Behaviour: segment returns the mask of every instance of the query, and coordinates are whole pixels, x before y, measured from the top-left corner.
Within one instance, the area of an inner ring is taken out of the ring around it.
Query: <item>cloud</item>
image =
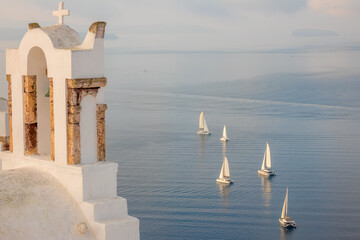
[[[308,0],[243,0],[242,2],[241,0],[241,4],[245,9],[247,8],[256,11],[263,11],[287,13],[292,13],[297,11],[302,10],[307,8]],[[224,0],[227,1],[234,1],[232,0]]]
[[[186,50],[211,49],[255,49],[284,48],[297,45],[356,42],[360,41],[360,32],[353,24],[360,21],[360,0],[150,0],[101,0],[78,0],[66,2],[64,8],[70,10],[70,16],[65,18],[65,23],[79,32],[86,32],[92,22],[102,20],[108,23],[105,37],[114,41],[107,41],[108,45],[132,49],[182,49]],[[58,2],[54,0],[14,0],[8,1],[0,0],[0,38],[7,41],[4,46],[8,47],[8,42],[15,40],[19,41],[26,31],[28,22],[37,22],[42,26],[48,26],[57,23],[57,18],[52,17],[52,11],[57,9]]]
[[[293,32],[292,36],[297,37],[330,37],[337,36],[339,35],[335,32],[330,30],[318,29],[298,29]]]
[[[204,27],[195,25],[185,24],[176,24],[166,25],[164,24],[160,25],[156,25],[152,24],[153,25],[145,25],[127,26],[123,26],[119,27],[121,34],[195,34],[210,33],[214,33],[214,30]]]
[[[36,2],[32,2],[24,0],[16,0],[14,1],[0,1],[0,20],[2,20],[2,24],[4,22],[11,22],[11,24],[5,25],[11,27],[15,25],[19,22],[36,22],[47,21],[52,18],[52,13],[46,8],[49,3],[39,4]],[[57,5],[53,8],[56,9]]]
[[[322,12],[324,12],[330,15],[336,16],[343,15],[347,13],[349,9],[348,2],[348,0],[309,0],[308,4],[309,8],[315,11]]]
[[[27,28],[0,28],[0,41],[20,41],[27,31]],[[110,40],[115,40],[119,39],[117,35],[112,33],[105,33],[105,39]],[[87,33],[88,32],[80,32],[79,34],[82,40],[83,39],[84,39]]]
[[[226,17],[230,16],[230,12],[228,7],[229,6],[218,0],[176,0],[176,5],[195,14],[200,15],[218,17]]]

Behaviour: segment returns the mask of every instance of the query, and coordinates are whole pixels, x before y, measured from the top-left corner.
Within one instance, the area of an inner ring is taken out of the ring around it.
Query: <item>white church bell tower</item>
[[[94,232],[97,239],[139,239],[139,220],[128,215],[126,199],[117,196],[117,164],[106,161],[105,142],[105,114],[107,107],[103,98],[107,80],[104,76],[104,48],[105,22],[96,22],[91,25],[85,38],[82,42],[77,32],[68,26],[64,24],[64,16],[68,16],[71,12],[63,9],[63,3],[59,3],[58,10],[52,12],[58,19],[58,24],[42,28],[38,23],[30,23],[27,32],[23,37],[18,49],[6,49],[6,79],[8,83],[8,119],[9,124],[8,149],[0,153],[0,170],[5,170],[32,167],[51,173],[67,190],[80,207],[89,224],[88,228]]]

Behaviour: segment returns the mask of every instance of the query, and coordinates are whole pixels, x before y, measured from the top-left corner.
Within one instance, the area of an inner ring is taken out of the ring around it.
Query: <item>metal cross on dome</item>
[[[58,24],[63,24],[63,22],[64,16],[68,16],[70,15],[70,11],[68,10],[64,10],[63,7],[64,2],[63,4],[63,2],[59,2],[58,6],[58,10],[52,12],[53,16],[58,16],[59,20]]]

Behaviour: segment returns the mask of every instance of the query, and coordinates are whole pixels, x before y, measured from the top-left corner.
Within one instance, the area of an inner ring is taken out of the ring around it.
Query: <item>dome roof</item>
[[[96,239],[92,230],[80,208],[64,187],[53,176],[46,172],[35,168],[28,167],[9,170],[0,171],[0,239],[47,239],[88,240],[92,240]],[[82,223],[85,223],[89,229],[83,234],[78,234],[76,227]]]
[[[80,44],[81,44],[80,38],[77,32],[73,29],[66,25],[62,24],[58,24],[52,26],[39,28],[47,34],[50,38],[53,44],[54,49],[55,48],[72,48]]]

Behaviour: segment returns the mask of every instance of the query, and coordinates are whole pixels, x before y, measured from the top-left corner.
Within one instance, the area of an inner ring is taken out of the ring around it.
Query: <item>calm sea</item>
[[[109,108],[107,115],[107,159],[119,163],[118,194],[128,199],[129,214],[140,219],[141,239],[223,239],[360,239],[360,71],[359,66],[360,52],[349,52],[288,53],[262,53],[234,54],[226,53],[146,54],[106,53],[106,69],[108,80],[106,100]],[[278,224],[287,186],[289,189],[289,215],[296,221],[298,228],[293,231],[283,231]],[[271,149],[273,167],[278,175],[270,179],[258,176],[257,171],[261,165],[267,140]],[[229,158],[231,176],[235,183],[230,186],[219,185],[215,181],[219,174],[224,154]],[[199,114],[202,110],[205,114],[212,136],[197,136]],[[226,124],[230,141],[225,144],[218,141]]]
[[[299,53],[131,53],[112,51],[106,51],[105,67],[108,84],[106,89],[107,115],[107,160],[119,162],[118,183],[118,194],[128,199],[129,214],[140,219],[141,240],[173,239],[177,240],[198,239],[214,240],[251,239],[360,239],[360,70],[359,65],[360,51],[338,51]],[[298,228],[293,231],[283,231],[278,224],[287,186],[289,190],[289,215],[296,221]],[[272,165],[278,175],[270,179],[258,176],[257,171],[261,166],[266,140],[270,145],[272,156]],[[235,183],[230,186],[219,185],[215,182],[219,174],[224,154],[229,158],[231,176]],[[199,113],[204,112],[212,136],[197,136]],[[226,124],[230,141],[225,144],[218,141]],[[6,95],[6,83],[3,79],[1,89]],[[2,59],[0,71],[5,72]]]

